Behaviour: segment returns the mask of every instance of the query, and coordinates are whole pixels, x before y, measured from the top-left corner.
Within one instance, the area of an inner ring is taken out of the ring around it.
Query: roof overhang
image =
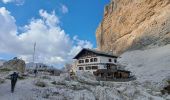
[[[84,48],[72,59],[78,59],[80,55],[83,51],[87,51],[92,52],[95,54],[100,55],[98,56],[102,56],[114,58],[118,58],[118,56],[110,54],[103,52],[95,50]]]

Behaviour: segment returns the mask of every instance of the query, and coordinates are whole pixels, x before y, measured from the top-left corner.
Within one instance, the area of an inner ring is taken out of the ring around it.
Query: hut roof
[[[86,52],[91,52],[97,55],[109,57],[116,58],[118,58],[118,56],[108,53],[100,51],[99,51],[92,49],[83,48],[73,59],[78,59],[81,55],[83,52],[88,51]]]

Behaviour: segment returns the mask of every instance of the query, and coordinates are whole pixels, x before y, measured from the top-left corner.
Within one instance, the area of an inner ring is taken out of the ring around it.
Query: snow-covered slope
[[[145,50],[139,50],[128,52],[127,52],[122,55],[121,56],[119,60],[120,63],[127,66],[126,69],[127,69],[133,72],[136,76],[138,81],[142,83],[145,82],[150,82],[156,84],[157,84],[161,83],[169,78],[170,80],[170,45],[165,45],[167,46],[161,47]]]

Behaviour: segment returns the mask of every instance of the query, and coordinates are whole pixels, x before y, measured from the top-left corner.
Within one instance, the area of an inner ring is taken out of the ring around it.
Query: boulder
[[[93,86],[99,85],[99,81],[96,80],[96,78],[92,73],[88,72],[78,72],[76,73],[77,81],[81,83],[91,85],[95,85]]]
[[[13,59],[6,62],[4,62],[2,67],[5,68],[6,68],[17,71],[21,73],[24,73],[26,64],[25,65],[25,61],[17,58],[16,57],[14,58]]]

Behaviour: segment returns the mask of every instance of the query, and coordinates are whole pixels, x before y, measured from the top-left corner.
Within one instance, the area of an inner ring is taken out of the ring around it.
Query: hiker
[[[19,74],[15,72],[9,76],[11,76],[11,91],[13,94],[15,86],[17,81],[18,75]]]
[[[37,75],[37,69],[34,69],[35,78]]]

